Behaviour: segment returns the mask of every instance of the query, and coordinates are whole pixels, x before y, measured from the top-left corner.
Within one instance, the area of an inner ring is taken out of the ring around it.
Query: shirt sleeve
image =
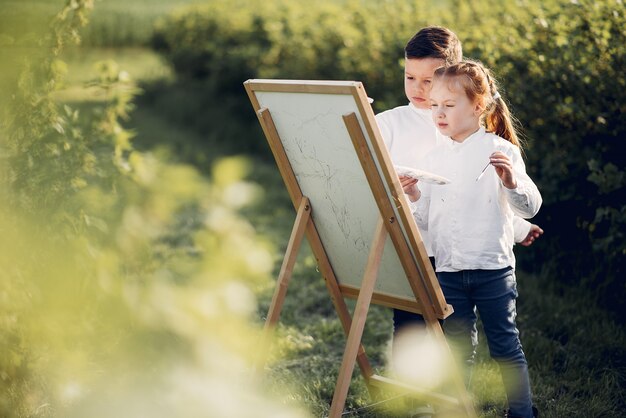
[[[392,131],[383,114],[382,113],[375,116],[375,117],[384,142],[387,149],[391,151],[392,144],[393,140],[393,135]]]
[[[527,237],[531,227],[531,223],[524,219],[518,216],[513,216],[514,238],[514,242],[519,243],[523,241]]]
[[[418,226],[419,227],[424,230],[428,230],[429,211],[430,201],[430,195],[427,184],[425,184],[420,187],[418,184],[421,193],[421,197],[415,202],[411,202],[409,198],[410,209]]]
[[[523,160],[518,147],[514,147],[513,152],[509,154],[513,167],[513,172],[518,186],[514,189],[509,189],[502,186],[505,191],[506,198],[514,214],[526,219],[531,218],[536,215],[542,203],[542,198],[537,187],[527,174]]]

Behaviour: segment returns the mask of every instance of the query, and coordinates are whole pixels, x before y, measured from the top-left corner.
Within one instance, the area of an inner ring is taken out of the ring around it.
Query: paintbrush
[[[484,174],[486,170],[491,164],[491,162],[488,162],[488,163],[483,169],[479,175],[476,179],[475,181],[477,182],[481,179]]]

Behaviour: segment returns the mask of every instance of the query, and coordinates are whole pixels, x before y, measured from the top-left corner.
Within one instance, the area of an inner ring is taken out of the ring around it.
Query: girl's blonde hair
[[[519,132],[519,123],[510,112],[505,102],[498,91],[496,81],[489,69],[485,68],[479,61],[465,60],[455,64],[439,68],[435,71],[434,80],[447,78],[458,83],[457,85],[462,88],[472,103],[477,103],[483,108],[482,121],[488,131],[492,132],[521,148],[522,140]]]

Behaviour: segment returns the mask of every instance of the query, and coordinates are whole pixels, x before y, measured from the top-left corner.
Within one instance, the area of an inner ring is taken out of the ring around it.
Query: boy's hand
[[[514,176],[510,158],[500,151],[496,151],[490,155],[490,162],[495,167],[496,173],[500,178],[504,186],[509,189],[514,189],[518,186]]]
[[[531,224],[530,230],[528,234],[524,240],[519,243],[520,245],[524,246],[528,246],[532,245],[532,243],[542,235],[544,231],[537,225],[533,224]]]
[[[418,180],[414,178],[406,176],[399,176],[400,182],[402,186],[404,193],[408,195],[409,199],[413,202],[417,201],[421,197],[421,193],[419,189],[418,189],[416,185]]]

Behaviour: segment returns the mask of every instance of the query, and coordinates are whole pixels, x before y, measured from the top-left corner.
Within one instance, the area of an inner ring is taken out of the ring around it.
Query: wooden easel
[[[366,140],[357,116],[354,112],[343,115],[343,120],[379,209],[379,217],[371,242],[367,263],[359,289],[341,285],[338,281],[311,214],[314,209],[308,197],[303,195],[269,109],[261,107],[254,94],[254,89],[276,88],[281,91],[315,92],[319,90],[318,82],[288,82],[274,86],[271,80],[248,80],[245,85],[292,201],[297,213],[265,324],[267,333],[278,321],[299,249],[305,234],[309,242],[337,313],[347,336],[347,340],[329,414],[329,418],[339,418],[344,408],[355,363],[359,366],[371,394],[376,394],[378,389],[388,387],[400,389],[433,403],[457,410],[459,415],[474,418],[476,414],[460,375],[454,374],[452,384],[457,393],[456,397],[418,388],[395,380],[374,374],[361,342],[369,307],[372,302],[403,309],[407,304],[374,292],[386,239],[391,238],[415,298],[411,306],[415,312],[415,304],[423,316],[428,330],[446,352],[450,361],[454,361],[444,336],[439,320],[444,318],[452,312],[451,307],[446,304],[417,229],[407,205],[397,178],[390,170],[386,170],[382,178],[377,168],[375,158],[388,168],[392,166],[388,156],[383,150],[372,112],[360,83],[353,83],[348,86],[333,84],[323,89],[323,93],[352,92],[358,105],[359,111],[364,118],[368,136],[378,141],[373,154]],[[357,298],[353,316],[349,312],[343,296]],[[394,202],[390,202],[386,186],[391,185]]]

